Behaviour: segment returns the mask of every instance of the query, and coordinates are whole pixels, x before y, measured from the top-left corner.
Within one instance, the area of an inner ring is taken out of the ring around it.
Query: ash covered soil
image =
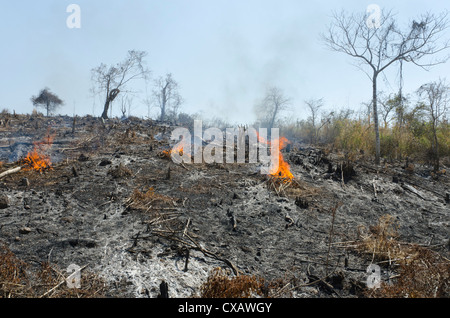
[[[229,275],[257,275],[267,280],[280,282],[276,290],[271,291],[270,297],[366,297],[367,268],[372,263],[380,265],[382,282],[395,283],[396,271],[394,254],[388,261],[378,259],[376,254],[357,248],[365,229],[374,228],[383,215],[390,215],[397,226],[399,244],[423,246],[449,260],[449,190],[448,159],[442,161],[447,173],[432,176],[430,167],[411,161],[413,169],[403,161],[389,162],[376,167],[371,159],[357,158],[349,162],[343,154],[295,143],[283,154],[295,178],[291,185],[277,184],[259,172],[259,164],[175,164],[163,151],[171,148],[170,135],[175,126],[136,119],[123,121],[109,120],[104,124],[98,118],[87,117],[74,119],[67,117],[43,118],[19,115],[10,119],[6,127],[1,127],[0,158],[3,162],[0,173],[18,166],[17,160],[33,148],[33,143],[52,133],[53,142],[50,152],[53,167],[42,172],[22,171],[0,178],[0,239],[17,257],[36,266],[47,261],[63,269],[74,263],[101,276],[108,286],[105,293],[106,297],[158,297],[162,281],[167,283],[169,297],[200,296],[200,288],[215,267],[227,268]]]

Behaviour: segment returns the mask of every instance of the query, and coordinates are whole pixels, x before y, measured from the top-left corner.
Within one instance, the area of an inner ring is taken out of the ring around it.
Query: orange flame
[[[183,147],[184,149],[183,145],[177,145],[177,146],[169,150],[164,150],[163,153],[168,156],[170,157],[172,153],[176,153],[178,152],[181,157],[183,154]]]
[[[181,156],[183,156],[184,150],[185,141],[183,141],[173,146],[173,148],[169,150],[164,150],[162,153],[168,157],[170,157],[172,153],[177,153]],[[187,154],[190,156],[190,155],[188,152]]]
[[[49,149],[52,145],[53,141],[53,137],[49,135],[41,142],[33,142],[34,146],[32,151],[28,153],[26,157],[22,160],[25,166],[22,170],[28,171],[33,170],[41,172],[46,169],[51,169],[51,161],[49,156],[45,154],[45,151]]]
[[[273,176],[274,177],[282,179],[288,182],[293,181],[294,177],[290,170],[290,165],[285,161],[283,156],[281,152],[281,150],[285,148],[288,143],[290,143],[290,142],[287,138],[283,137],[282,137],[278,139],[278,158],[279,162],[278,167],[274,167],[273,169],[269,171],[269,175]],[[270,141],[267,141],[263,138],[257,133],[257,137],[259,142],[262,142],[268,144],[266,145],[270,145]]]
[[[279,140],[279,150],[278,148],[279,156],[279,162],[278,169],[274,171],[270,171],[271,175],[286,179],[286,180],[291,181],[294,177],[290,170],[290,165],[285,161],[281,152],[281,149],[284,149],[289,142],[288,138],[282,137]]]

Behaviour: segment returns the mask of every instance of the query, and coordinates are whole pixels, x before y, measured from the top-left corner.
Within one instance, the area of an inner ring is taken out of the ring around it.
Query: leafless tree
[[[273,86],[268,88],[264,97],[260,103],[255,106],[255,111],[257,115],[259,121],[263,123],[268,125],[268,129],[273,128],[277,119],[281,112],[287,110],[291,102],[290,98],[286,97],[281,89],[277,87]]]
[[[308,108],[311,114],[310,118],[311,118],[312,131],[311,140],[312,143],[316,143],[317,141],[318,132],[319,130],[317,126],[318,122],[319,112],[320,108],[322,108],[324,104],[323,103],[323,99],[310,99],[304,101]]]
[[[131,107],[133,102],[133,98],[132,97],[127,95],[123,95],[121,99],[120,109],[122,113],[122,117],[127,117],[131,116]]]
[[[450,87],[444,80],[440,79],[437,81],[422,85],[417,91],[420,101],[429,117],[432,131],[432,143],[433,163],[435,172],[439,170],[439,146],[437,134],[438,127],[441,120],[444,117],[448,114],[450,101]]]
[[[145,79],[149,76],[150,72],[145,66],[144,58],[147,54],[147,52],[130,50],[125,60],[112,66],[108,66],[102,63],[100,66],[91,70],[93,83],[95,83],[99,92],[105,93],[105,102],[103,112],[101,118],[108,119],[108,112],[110,105],[121,91],[126,91],[126,87],[132,80]]]
[[[369,78],[372,82],[372,102],[376,141],[376,152],[375,163],[380,164],[380,141],[378,120],[377,83],[378,76],[390,66],[397,62],[409,62],[428,70],[432,66],[446,61],[449,56],[439,59],[433,58],[438,53],[450,47],[449,41],[441,38],[448,25],[447,12],[437,15],[427,13],[414,20],[405,29],[401,29],[396,22],[395,15],[390,11],[382,10],[377,24],[371,26],[368,22],[370,18],[369,14],[350,14],[343,11],[339,13],[334,13],[332,21],[327,32],[321,36],[325,44],[332,50],[344,53],[352,57],[357,61],[357,65]]]
[[[178,84],[174,79],[171,73],[167,73],[165,77],[162,76],[155,80],[153,95],[155,101],[157,105],[161,109],[160,117],[161,122],[165,120],[168,114],[172,117],[177,115],[183,101],[182,97],[179,93],[179,89]]]
[[[147,79],[145,82],[145,95],[143,99],[141,100],[144,105],[147,106],[147,116],[149,120],[151,117],[151,111],[155,106],[155,102],[154,97],[153,99],[151,95],[149,95],[148,88],[149,84]]]
[[[42,107],[46,109],[47,116],[49,116],[50,112],[54,111],[59,107],[65,103],[56,95],[51,92],[48,88],[44,88],[44,89],[40,91],[39,95],[35,96],[32,97],[31,100],[34,106]]]

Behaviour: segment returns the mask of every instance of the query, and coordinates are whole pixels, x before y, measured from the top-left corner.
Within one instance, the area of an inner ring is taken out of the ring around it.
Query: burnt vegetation
[[[207,164],[173,163],[166,150],[171,148],[170,132],[177,127],[154,121],[132,118],[125,122],[115,119],[104,122],[94,117],[78,117],[73,130],[73,118],[10,114],[4,112],[1,119],[9,118],[7,127],[3,126],[1,173],[17,168],[38,142],[44,143],[51,169],[23,169],[1,176],[0,183],[1,294],[5,297],[159,297],[162,282],[166,283],[168,297],[449,297],[448,184],[448,157],[441,146],[440,170],[435,171],[433,163],[424,156],[402,155],[398,157],[385,157],[380,165],[373,165],[373,153],[368,149],[343,147],[337,143],[307,144],[301,137],[302,125],[297,132],[286,125],[284,131],[289,137],[290,146],[279,150],[293,178],[283,178],[280,171],[270,175],[259,174],[260,164],[215,163]],[[64,280],[69,275],[65,270],[71,263],[81,266],[81,288],[69,288]],[[381,267],[381,285],[376,289],[367,288],[367,268],[371,263]],[[314,133],[314,139],[324,142],[326,128]]]

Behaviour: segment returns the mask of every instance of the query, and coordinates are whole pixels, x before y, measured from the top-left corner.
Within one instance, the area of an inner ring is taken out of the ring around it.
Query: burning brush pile
[[[161,151],[158,155],[161,158],[171,158],[171,156],[174,152],[174,154],[178,154],[181,156],[183,156],[184,150],[184,145],[182,144],[177,144],[171,149]]]
[[[282,195],[286,196],[285,190],[290,187],[294,186],[295,187],[299,185],[291,171],[289,163],[285,160],[283,156],[282,151],[290,142],[287,138],[283,137],[280,138],[273,143],[278,146],[277,149],[273,149],[270,142],[261,137],[262,136],[257,135],[258,141],[264,143],[270,147],[271,147],[271,155],[274,162],[278,156],[278,164],[273,165],[269,170],[267,181],[268,187],[273,190],[278,194],[276,195]]]
[[[46,170],[52,169],[50,157],[46,154],[52,146],[53,142],[53,136],[48,135],[43,141],[37,142],[33,142],[34,146],[32,151],[28,153],[26,157],[18,162],[24,167],[21,168],[27,171],[33,170],[35,171],[42,172]]]
[[[268,158],[270,159],[270,167],[264,167],[265,171],[261,172],[267,176],[267,183],[269,188],[277,193],[277,195],[282,195],[286,196],[285,190],[288,188],[297,188],[299,184],[291,171],[289,163],[284,159],[282,151],[291,143],[286,137],[274,138],[269,141],[254,130],[257,142],[265,147],[259,148],[260,157],[263,155],[261,151],[265,152],[269,150]],[[182,141],[174,145],[171,149],[163,150],[158,153],[159,158],[166,159],[174,159],[173,157],[186,157],[190,164],[192,159],[190,152],[191,146],[186,144],[191,141],[182,140]],[[212,147],[211,156],[214,162],[218,163],[229,162],[226,156],[229,145],[225,145],[219,142],[216,148]],[[245,141],[246,145],[244,158],[250,162],[250,137]],[[238,145],[234,143],[231,148],[233,153],[232,157],[236,160],[238,156]],[[216,150],[221,151],[223,146],[223,153],[224,159],[219,157],[219,161],[215,161]],[[204,160],[205,153],[203,153],[203,162],[210,162],[211,160]],[[238,139],[242,139],[241,131],[239,131]],[[205,148],[201,148],[203,152]],[[265,164],[263,159],[263,166]]]
[[[48,152],[52,146],[53,142],[53,136],[48,134],[44,140],[37,142],[33,142],[33,149],[23,158],[17,161],[18,166],[0,173],[0,178],[5,176],[11,174],[21,171],[35,171],[41,173],[48,170],[52,170],[52,165],[50,157],[48,154]]]

